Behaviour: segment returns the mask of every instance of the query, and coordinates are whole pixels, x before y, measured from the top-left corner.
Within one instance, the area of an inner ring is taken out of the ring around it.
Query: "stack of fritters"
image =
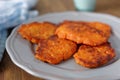
[[[88,22],[72,21],[63,21],[65,22],[61,23],[60,27],[56,30],[55,34],[57,34],[59,38],[68,39],[77,43],[77,44],[81,44],[81,45],[78,50],[74,55],[75,56],[73,56],[76,62],[77,63],[81,65],[89,68],[93,68],[101,66],[108,62],[115,57],[115,53],[113,49],[110,45],[110,43],[108,43],[108,40],[111,34],[111,29],[109,25],[103,23],[97,22]]]
[[[76,51],[77,46],[75,42],[69,40],[63,39],[61,39],[54,35],[54,33],[57,27],[55,24],[48,22],[38,23],[40,22],[34,22],[27,24],[23,24],[19,29],[18,31],[21,36],[26,39],[33,43],[37,43],[37,45],[35,55],[36,58],[45,62],[47,62],[51,64],[57,64],[63,61],[64,60],[66,60],[70,58]]]
[[[24,38],[28,40],[33,43],[37,43],[36,52],[35,57],[38,59],[51,64],[57,64],[63,61],[68,59],[73,55],[74,58],[76,62],[77,63],[81,65],[89,68],[93,68],[101,66],[105,64],[116,56],[114,51],[108,42],[111,32],[111,29],[109,25],[103,23],[97,22],[92,22],[74,21],[65,21],[61,23],[60,23],[58,27],[54,24],[49,22],[45,22],[41,23],[37,22],[33,22],[28,24],[24,24],[20,27],[18,31],[22,36]],[[77,52],[77,44],[81,44],[80,45]]]

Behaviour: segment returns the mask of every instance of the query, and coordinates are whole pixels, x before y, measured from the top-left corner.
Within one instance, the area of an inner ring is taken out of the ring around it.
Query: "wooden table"
[[[35,77],[27,73],[20,68],[15,65],[11,60],[6,51],[5,52],[5,53],[1,63],[0,64],[0,80],[43,80],[43,79]],[[39,0],[35,8],[40,12],[40,16],[41,15],[48,13],[57,12],[72,11],[75,11],[75,8],[72,0]],[[95,12],[106,13],[120,17],[120,1],[118,0],[97,0],[97,3]]]

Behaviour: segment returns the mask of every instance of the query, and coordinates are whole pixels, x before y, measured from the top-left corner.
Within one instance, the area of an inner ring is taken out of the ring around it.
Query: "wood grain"
[[[14,64],[11,60],[6,51],[5,52],[5,53],[1,63],[0,64],[0,80],[43,80],[42,78],[38,78],[31,75],[21,69]],[[39,11],[40,15],[46,14],[49,13],[58,12],[71,11],[75,11],[75,8],[72,0],[39,0],[35,8]],[[97,0],[96,7],[96,8],[95,12],[106,13],[116,16],[120,17],[120,1],[118,0]]]
[[[97,0],[96,8],[96,12],[105,13],[110,14],[115,16],[120,17],[120,1],[116,0]]]

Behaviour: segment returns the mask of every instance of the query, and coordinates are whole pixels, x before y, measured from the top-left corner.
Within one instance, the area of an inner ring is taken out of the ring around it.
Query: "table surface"
[[[29,74],[20,68],[15,65],[11,60],[6,51],[5,52],[5,53],[1,63],[0,64],[0,80],[43,80],[45,79],[35,77]],[[75,11],[75,8],[72,0],[39,0],[36,6],[35,5],[35,9],[37,9],[39,11],[40,15],[46,14],[47,13],[58,12],[71,11]],[[118,0],[97,0],[96,7],[96,8],[95,12],[106,13],[119,17],[120,17],[120,1]]]

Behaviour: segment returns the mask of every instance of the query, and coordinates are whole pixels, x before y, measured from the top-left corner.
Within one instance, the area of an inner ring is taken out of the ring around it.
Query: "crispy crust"
[[[38,40],[45,39],[46,39],[53,35],[54,35],[54,33],[56,29],[57,28],[55,24],[48,22],[38,23],[40,22],[31,22],[33,23],[25,24],[21,25],[21,26],[18,31],[21,36],[26,39],[32,42],[33,43],[37,43],[40,41]]]
[[[57,34],[59,38],[63,38],[71,40],[78,43],[79,44],[83,43],[84,44],[94,46],[102,44],[106,42],[107,42],[108,38],[109,38],[111,33],[111,29],[110,26],[107,25],[102,23],[96,22],[87,22],[71,21],[66,21],[62,23],[61,24],[57,30],[56,30],[55,34]]]
[[[46,40],[42,40],[38,45],[36,49],[36,53],[35,56],[36,58],[45,62],[47,62],[51,64],[57,64],[64,60],[66,60],[70,58],[73,54],[74,53],[75,53],[77,46],[74,42],[68,40],[62,39],[60,39],[55,36],[53,37],[52,37]]]
[[[95,68],[101,66],[105,64],[115,57],[115,53],[113,49],[110,45],[109,43],[106,43],[95,47],[93,47],[86,45],[81,45],[79,48],[78,52],[74,54],[74,58],[76,62],[77,63],[88,68]]]

